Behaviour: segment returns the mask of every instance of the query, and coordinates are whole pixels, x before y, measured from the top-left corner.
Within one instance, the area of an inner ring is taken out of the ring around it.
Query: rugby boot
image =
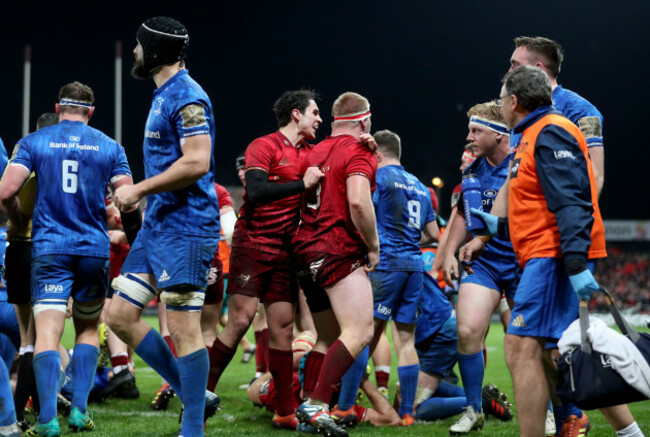
[[[484,423],[484,415],[481,413],[477,413],[471,406],[467,406],[465,410],[462,414],[460,418],[449,428],[450,435],[459,435],[466,434],[473,430],[483,429]]]

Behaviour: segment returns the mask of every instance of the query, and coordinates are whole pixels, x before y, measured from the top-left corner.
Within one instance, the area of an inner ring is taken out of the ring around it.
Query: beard
[[[145,68],[143,59],[140,59],[135,61],[131,69],[131,75],[133,78],[140,79],[145,79],[151,77],[151,75]]]

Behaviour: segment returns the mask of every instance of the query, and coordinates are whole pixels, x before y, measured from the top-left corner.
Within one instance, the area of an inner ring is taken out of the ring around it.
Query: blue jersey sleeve
[[[180,138],[185,138],[197,135],[210,135],[209,111],[203,102],[194,101],[184,104],[181,103],[180,107],[172,116],[172,120],[175,125],[176,129]]]
[[[8,162],[8,155],[3,142],[1,138],[0,140],[0,174],[3,174],[5,169]]]
[[[18,143],[14,151],[15,155],[12,160],[12,165],[19,165],[24,167],[31,172],[33,171],[33,161],[29,143],[24,139],[19,143]]]
[[[117,146],[117,150],[112,171],[110,176],[111,180],[116,176],[125,175],[131,176],[131,172],[126,156],[124,148],[116,142]]]

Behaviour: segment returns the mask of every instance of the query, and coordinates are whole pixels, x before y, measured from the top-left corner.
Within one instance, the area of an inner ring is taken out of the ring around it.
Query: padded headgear
[[[143,63],[144,69],[150,76],[154,69],[166,65],[172,64],[179,61],[183,62],[185,58],[187,48],[189,44],[189,36],[187,30],[181,23],[174,19],[167,17],[153,17],[142,23],[137,32],[136,38],[142,47],[143,51]]]

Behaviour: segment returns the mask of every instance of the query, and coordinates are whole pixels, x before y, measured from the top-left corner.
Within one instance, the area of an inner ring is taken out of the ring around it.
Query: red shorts
[[[229,279],[227,289],[227,294],[239,294],[259,298],[261,302],[270,301],[282,301],[294,303],[298,301],[298,289],[292,255],[287,252],[276,254],[268,253],[253,248],[238,246],[234,246],[231,251],[230,260]]]
[[[205,291],[205,297],[204,304],[210,305],[211,304],[217,304],[223,301],[224,283],[223,264],[219,256],[219,250],[217,250],[211,262],[206,290]]]
[[[269,411],[274,412],[277,410],[277,391],[275,387],[273,379],[271,379],[264,383],[260,388],[260,401]],[[302,388],[301,385],[298,372],[293,372],[292,389],[294,408],[296,409],[301,405],[302,401],[300,394]]]
[[[298,277],[300,285],[304,292],[311,311],[315,313],[329,309],[331,306],[327,295],[324,289],[333,285],[340,280],[346,277],[359,267],[363,266],[364,258],[361,254],[342,255],[330,254],[324,254],[320,252],[306,252],[297,256]]]

